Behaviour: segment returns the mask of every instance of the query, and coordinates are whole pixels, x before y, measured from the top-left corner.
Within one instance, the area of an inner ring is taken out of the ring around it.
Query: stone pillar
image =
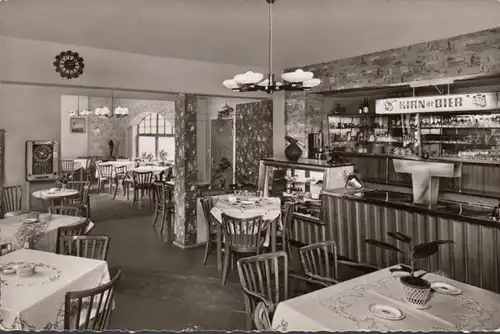
[[[175,104],[175,186],[174,199],[175,205],[174,244],[182,248],[186,248],[197,244],[197,218],[196,207],[197,185],[196,128],[197,112],[197,99],[195,95],[187,94],[178,94]]]

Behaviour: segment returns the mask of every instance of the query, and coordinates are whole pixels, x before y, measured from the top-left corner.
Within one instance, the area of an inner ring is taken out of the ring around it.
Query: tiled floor
[[[158,232],[152,227],[152,212],[147,205],[142,209],[135,209],[123,198],[112,199],[108,194],[92,195],[92,219],[96,225],[91,234],[109,235],[111,239],[108,261],[112,272],[121,268],[124,274],[117,290],[116,307],[111,320],[110,329],[138,330],[143,329],[164,329],[179,330],[191,327],[226,330],[244,329],[245,317],[242,292],[234,272],[226,286],[222,287],[215,265],[215,259],[212,255],[205,267],[202,263],[204,248],[182,250],[160,240]]]

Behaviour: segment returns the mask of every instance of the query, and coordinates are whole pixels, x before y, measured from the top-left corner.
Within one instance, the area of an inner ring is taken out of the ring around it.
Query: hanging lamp
[[[318,86],[321,82],[319,78],[314,78],[313,72],[305,71],[298,69],[293,72],[284,73],[280,76],[283,82],[276,81],[272,69],[272,60],[273,56],[272,49],[272,5],[277,0],[265,0],[269,5],[269,31],[269,72],[265,80],[263,74],[249,71],[243,74],[239,74],[230,79],[223,81],[223,85],[228,89],[237,92],[264,91],[270,94],[277,91],[286,90],[300,91],[309,90],[314,87]]]
[[[111,109],[106,106],[105,106],[101,108],[96,108],[94,112],[96,116],[102,117],[105,118],[121,118],[127,116],[128,116],[129,112],[128,108],[119,106],[119,104],[113,111],[114,101],[114,90],[112,90],[111,105]]]

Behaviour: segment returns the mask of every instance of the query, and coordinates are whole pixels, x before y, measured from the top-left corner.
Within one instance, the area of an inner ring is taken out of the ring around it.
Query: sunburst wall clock
[[[55,57],[55,61],[52,64],[56,67],[55,71],[60,74],[61,77],[68,79],[73,79],[78,77],[83,74],[84,63],[84,59],[78,54],[80,53],[69,51],[64,51]]]

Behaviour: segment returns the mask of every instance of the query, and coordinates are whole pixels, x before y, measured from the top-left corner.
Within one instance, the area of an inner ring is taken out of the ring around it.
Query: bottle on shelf
[[[362,109],[364,114],[368,114],[370,110],[369,103],[367,98],[365,98],[362,105]]]

